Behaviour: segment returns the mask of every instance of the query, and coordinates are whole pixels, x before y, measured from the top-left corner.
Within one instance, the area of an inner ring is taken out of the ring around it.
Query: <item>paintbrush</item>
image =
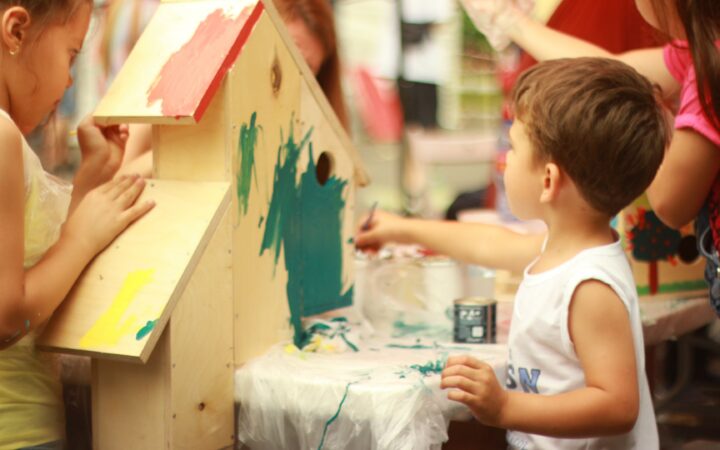
[[[378,203],[376,200],[371,207],[369,215],[365,222],[363,223],[361,227],[361,231],[366,231],[370,230],[370,229]]]

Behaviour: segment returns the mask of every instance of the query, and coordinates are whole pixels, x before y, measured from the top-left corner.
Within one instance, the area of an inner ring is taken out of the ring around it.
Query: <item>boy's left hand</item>
[[[81,163],[74,179],[73,204],[77,203],[86,193],[112,179],[121,164],[128,136],[128,125],[120,125],[102,126],[96,123],[92,116],[88,116],[78,126],[77,135],[82,157]]]
[[[501,426],[502,418],[508,395],[498,381],[493,368],[488,364],[468,356],[449,357],[441,376],[441,389],[457,389],[448,392],[448,398],[466,405],[480,422],[492,426]]]

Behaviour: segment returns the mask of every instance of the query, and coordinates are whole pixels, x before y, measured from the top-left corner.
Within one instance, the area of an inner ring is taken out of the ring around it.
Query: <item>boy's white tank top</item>
[[[538,274],[528,273],[535,263],[531,263],[525,271],[523,280],[516,295],[508,345],[509,351],[507,389],[547,395],[559,394],[585,387],[584,374],[570,338],[568,324],[568,310],[573,293],[581,282],[592,279],[605,283],[617,293],[627,310],[632,330],[636,361],[640,405],[638,418],[634,427],[629,433],[617,436],[582,439],[561,439],[512,431],[507,432],[508,445],[513,449],[654,450],[660,447],[653,406],[645,372],[643,333],[634,278],[621,244],[618,242],[585,250],[560,266]],[[596,319],[602,322],[603,316]]]

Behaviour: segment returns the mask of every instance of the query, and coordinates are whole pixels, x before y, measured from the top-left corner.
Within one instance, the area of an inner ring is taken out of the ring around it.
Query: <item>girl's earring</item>
[[[13,50],[9,50],[9,54],[12,56],[16,56],[17,55],[19,51],[19,47]]]

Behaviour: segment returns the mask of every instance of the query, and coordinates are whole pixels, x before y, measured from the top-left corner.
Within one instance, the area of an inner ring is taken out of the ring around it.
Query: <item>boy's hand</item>
[[[121,164],[128,135],[128,125],[121,125],[103,126],[96,124],[92,117],[88,116],[78,126],[77,133],[82,159],[73,182],[74,188],[72,210],[86,193],[112,179]]]
[[[375,252],[388,243],[392,242],[405,243],[409,242],[405,229],[409,219],[403,218],[399,216],[378,210],[376,210],[372,216],[368,215],[364,216],[359,222],[355,240],[357,248],[364,251]]]
[[[441,389],[457,389],[448,392],[448,398],[466,405],[480,422],[492,426],[501,426],[505,406],[507,402],[508,394],[500,385],[493,369],[490,365],[468,356],[449,357],[441,376]]]
[[[79,243],[84,251],[88,251],[88,256],[92,257],[107,246],[110,242],[128,226],[154,207],[154,202],[150,201],[135,203],[145,187],[145,180],[137,176],[126,176],[108,182],[88,192],[82,199],[63,227],[63,234]]]

